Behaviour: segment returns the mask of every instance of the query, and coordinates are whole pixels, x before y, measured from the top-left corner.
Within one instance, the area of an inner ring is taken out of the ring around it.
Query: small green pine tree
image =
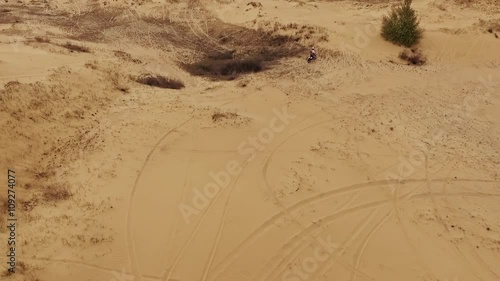
[[[382,30],[381,34],[384,39],[393,43],[407,47],[413,46],[419,42],[422,37],[422,30],[419,26],[419,20],[414,9],[411,6],[412,0],[403,0],[403,2],[398,5],[393,7],[389,15],[384,16],[382,20]]]

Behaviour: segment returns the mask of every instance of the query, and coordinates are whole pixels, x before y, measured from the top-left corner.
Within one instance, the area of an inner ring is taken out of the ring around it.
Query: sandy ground
[[[145,280],[180,281],[270,280],[500,281],[500,38],[500,2],[490,1],[414,0],[425,34],[419,47],[427,58],[425,66],[406,65],[397,55],[404,49],[384,41],[379,34],[381,16],[389,11],[390,3],[355,1],[267,1],[248,6],[248,1],[205,2],[151,1],[6,1],[0,4],[0,102],[0,166],[5,174],[0,197],[5,203],[8,167],[16,171],[16,257],[16,274],[7,274],[8,232],[4,226],[0,229],[2,280],[101,280],[108,281]],[[183,23],[184,32],[208,42],[216,40],[207,29],[209,15],[232,25],[287,34],[304,25],[314,31],[305,42],[316,44],[320,60],[306,64],[307,51],[300,57],[285,58],[268,70],[227,81],[212,81],[185,73],[175,61],[187,54],[178,45],[161,45],[150,27],[137,19],[147,14],[166,16]],[[136,83],[129,78],[149,71],[181,80],[186,86],[180,90],[154,88]],[[85,10],[127,7],[126,13],[110,19],[85,20]],[[133,29],[104,28],[122,17],[133,23]],[[89,48],[91,52],[78,52],[62,47],[68,40]],[[78,16],[69,23],[56,18],[62,12]],[[4,205],[0,218],[5,225],[8,211]],[[103,29],[98,41],[91,37]]]

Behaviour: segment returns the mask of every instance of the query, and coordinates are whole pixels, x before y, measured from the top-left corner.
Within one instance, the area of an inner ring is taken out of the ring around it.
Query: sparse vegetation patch
[[[425,57],[419,49],[413,48],[410,50],[405,50],[400,53],[399,58],[407,62],[412,65],[418,65],[418,66],[422,65],[426,63],[426,59]]]
[[[171,89],[181,89],[185,87],[183,82],[179,80],[175,79],[168,78],[160,75],[147,74],[143,74],[136,79],[137,82],[142,84],[151,86],[155,87]]]

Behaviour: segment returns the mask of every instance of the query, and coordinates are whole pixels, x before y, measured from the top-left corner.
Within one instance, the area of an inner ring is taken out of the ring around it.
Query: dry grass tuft
[[[93,42],[102,41],[104,38],[104,32],[115,27],[121,26],[125,26],[128,24],[125,17],[122,17],[124,10],[120,8],[112,7],[114,8],[98,8],[92,9],[76,14],[71,15],[63,14],[58,15],[49,19],[53,25],[59,26],[73,34],[70,38],[79,41],[88,41]]]
[[[175,79],[167,78],[163,76],[159,75],[148,74],[144,74],[140,76],[136,79],[138,83],[155,87],[171,89],[181,89],[185,87],[182,81]]]
[[[216,112],[212,114],[212,121],[215,122],[222,121],[220,120],[227,119],[235,119],[239,116],[237,113],[229,112],[224,112],[216,111]]]
[[[419,65],[417,66],[423,65],[427,62],[425,57],[419,49],[413,48],[410,50],[405,50],[400,53],[399,58],[403,60],[408,62],[408,65]]]
[[[70,42],[66,42],[65,44],[59,45],[60,46],[65,48],[71,51],[72,52],[77,51],[75,52],[79,52],[90,53],[90,49],[87,47],[79,45],[76,45]]]
[[[143,62],[142,61],[138,59],[134,59],[130,54],[123,51],[116,50],[113,52],[115,56],[125,61],[127,61],[139,64]]]
[[[259,7],[263,7],[262,3],[253,1],[252,1],[248,3],[247,2],[247,6],[251,6],[255,8]]]
[[[57,183],[53,184],[47,185],[43,188],[42,192],[42,196],[45,201],[50,202],[55,202],[59,201],[66,200],[72,197],[73,194],[71,192],[69,186],[69,184],[65,183]]]
[[[115,89],[116,89],[124,93],[129,93],[130,89],[129,84],[129,78],[125,75],[121,73],[114,71],[109,71],[108,74],[110,80]]]
[[[194,75],[210,77],[213,79],[233,80],[240,74],[260,72],[264,69],[263,62],[264,60],[261,56],[256,58],[246,59],[206,59],[189,65],[185,65],[185,69],[189,72]]]
[[[38,204],[38,197],[34,196],[33,196],[28,200],[19,200],[19,202],[23,210],[23,211],[28,212],[32,211]]]
[[[34,38],[36,42],[43,43],[50,43],[50,39],[46,37],[37,36]]]

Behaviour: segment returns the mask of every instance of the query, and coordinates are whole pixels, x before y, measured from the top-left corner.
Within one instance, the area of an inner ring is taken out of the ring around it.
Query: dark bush
[[[76,45],[69,42],[65,43],[67,44],[60,45],[60,46],[65,48],[73,52],[74,51],[81,52],[90,53],[90,49],[84,46]]]
[[[264,69],[262,59],[256,58],[252,58],[248,59],[224,59],[220,60],[214,59],[206,59],[196,63],[184,66],[191,73],[195,75],[202,76],[206,76],[219,79],[222,78],[226,80],[232,80],[240,74],[251,73],[262,71]]]
[[[426,59],[424,55],[422,54],[420,50],[416,49],[411,49],[410,51],[406,50],[402,51],[399,56],[399,58],[408,62],[408,64],[415,65],[422,65],[426,63]]]
[[[413,46],[419,42],[422,37],[423,32],[419,25],[419,20],[414,9],[411,6],[412,0],[404,0],[398,5],[393,7],[389,15],[383,17],[382,24],[382,30],[381,34],[384,39],[393,43],[409,47]]]
[[[182,81],[174,79],[167,78],[163,76],[159,75],[146,74],[139,76],[136,81],[139,83],[155,87],[173,89],[181,89],[185,87]]]
[[[41,43],[50,43],[50,39],[49,39],[45,37],[43,37],[37,36],[36,38],[35,36],[35,41]]]
[[[43,190],[43,197],[45,201],[58,201],[65,200],[69,199],[72,195],[68,184],[64,183],[64,184],[60,183],[58,184],[54,184],[45,186]]]

